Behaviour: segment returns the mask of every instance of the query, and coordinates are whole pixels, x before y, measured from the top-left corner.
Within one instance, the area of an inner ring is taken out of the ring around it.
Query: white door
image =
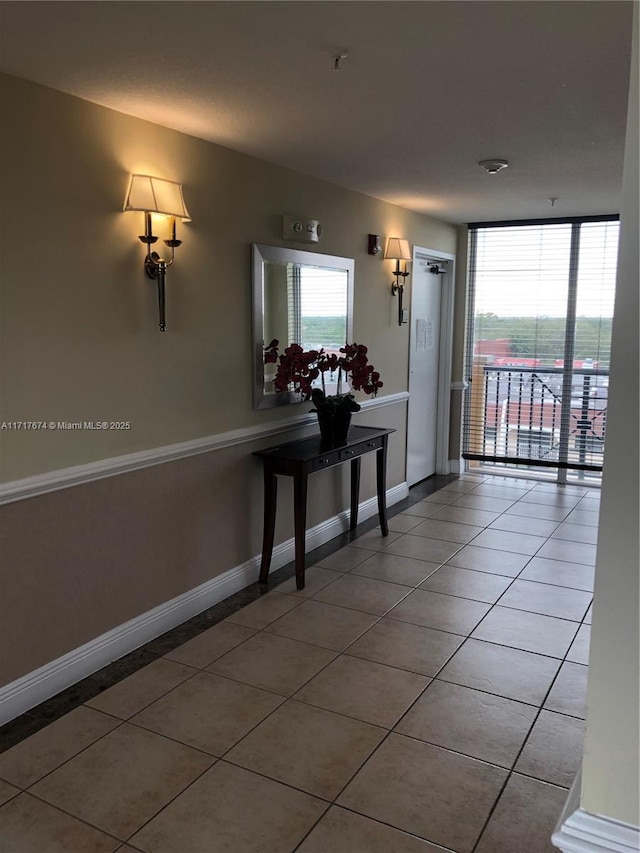
[[[411,294],[409,376],[409,398],[407,440],[407,482],[410,486],[437,472],[439,443],[449,440],[447,435],[438,437],[438,426],[444,426],[442,415],[444,400],[439,399],[439,388],[446,372],[441,355],[442,346],[441,335],[443,310],[443,285],[450,273],[451,261],[438,263],[438,258],[421,257],[417,249],[412,272]],[[435,274],[429,270],[435,267],[446,270],[445,274]]]

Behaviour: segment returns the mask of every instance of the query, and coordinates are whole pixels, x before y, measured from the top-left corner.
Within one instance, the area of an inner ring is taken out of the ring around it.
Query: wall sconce
[[[397,260],[394,272],[396,279],[392,284],[391,289],[392,295],[399,295],[398,310],[398,321],[399,325],[403,325],[403,302],[404,280],[409,274],[407,267],[407,261],[411,261],[411,254],[408,241],[405,239],[394,237],[388,238],[384,258]],[[404,269],[400,270],[400,261],[404,261]]]
[[[147,275],[158,282],[159,317],[159,327],[162,332],[166,330],[165,313],[165,282],[166,270],[174,261],[175,248],[179,247],[183,241],[176,239],[176,220],[191,221],[183,196],[182,185],[176,182],[146,175],[132,174],[130,180],[123,211],[144,211],[145,219],[145,234],[138,237],[146,246],[148,250],[143,264]],[[165,245],[171,250],[169,260],[164,260],[157,252],[151,251],[151,247],[159,238],[153,235],[151,213],[169,217],[170,239],[164,240]]]

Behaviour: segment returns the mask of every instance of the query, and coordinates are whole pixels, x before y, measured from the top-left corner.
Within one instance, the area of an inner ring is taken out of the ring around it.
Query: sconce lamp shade
[[[387,243],[384,256],[385,259],[404,260],[406,261],[411,260],[411,254],[408,241],[406,239],[394,237],[389,237]]]
[[[146,175],[133,174],[132,173],[123,211],[140,211],[161,214],[174,217],[187,222],[192,221],[183,197],[182,185],[176,182]]]

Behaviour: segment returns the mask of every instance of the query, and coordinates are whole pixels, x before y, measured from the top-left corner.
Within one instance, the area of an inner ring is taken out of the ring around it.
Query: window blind
[[[513,465],[582,471],[601,471],[605,439],[609,360],[617,254],[618,222],[610,218],[578,220],[470,225],[468,320],[466,363],[469,384],[463,430],[463,458],[505,466]]]
[[[289,330],[289,343],[298,343],[306,350],[323,348],[327,351],[337,351],[346,343],[346,332],[348,301],[348,275],[345,271],[290,263],[288,270]]]

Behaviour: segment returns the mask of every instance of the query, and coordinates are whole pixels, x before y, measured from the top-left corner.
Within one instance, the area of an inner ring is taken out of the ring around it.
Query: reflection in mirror
[[[329,352],[339,350],[352,335],[353,276],[354,262],[350,259],[309,252],[253,244],[254,408],[265,408],[297,401],[293,394],[274,392],[273,379],[277,365],[265,365],[263,355],[265,345],[277,338],[280,353],[291,343],[298,343],[305,349],[324,349]]]

